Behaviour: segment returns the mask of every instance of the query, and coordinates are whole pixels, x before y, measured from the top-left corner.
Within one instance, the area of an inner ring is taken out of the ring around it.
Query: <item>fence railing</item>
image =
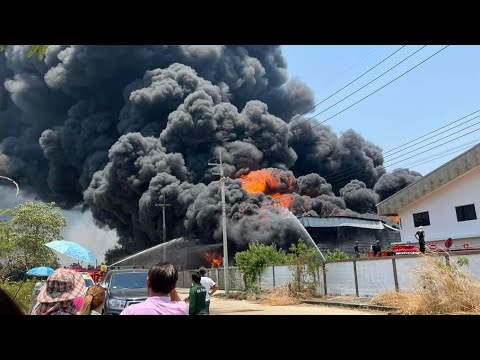
[[[399,256],[378,258],[341,260],[323,262],[317,274],[318,283],[317,290],[317,295],[335,295],[374,296],[385,290],[404,291],[412,290],[416,286],[413,273],[416,269],[420,269],[422,265],[421,256],[415,255],[411,256]],[[277,288],[286,285],[293,280],[292,269],[286,265],[268,266],[259,278],[258,283],[260,289],[265,290]],[[467,252],[459,252],[449,256],[452,262],[459,257],[467,257],[468,263],[464,269],[474,277],[480,278],[480,251],[471,251]],[[229,275],[230,289],[234,291],[244,291],[243,273],[236,267],[229,267]],[[220,289],[225,289],[223,268],[217,269],[207,269],[208,275],[218,284]],[[176,287],[189,288],[192,282],[191,275],[195,270],[179,271],[179,279]],[[444,259],[446,254],[438,255]]]

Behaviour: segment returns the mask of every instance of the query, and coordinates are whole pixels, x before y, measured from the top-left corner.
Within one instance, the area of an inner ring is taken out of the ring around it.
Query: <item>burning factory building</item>
[[[340,134],[308,117],[316,102],[310,87],[296,79],[289,79],[281,46],[167,45],[99,46],[75,45],[49,46],[43,59],[27,56],[29,46],[12,46],[0,55],[0,174],[16,180],[23,189],[45,201],[54,201],[64,209],[83,205],[84,211],[91,211],[98,226],[116,230],[121,247],[131,253],[154,247],[170,239],[184,239],[169,246],[181,253],[180,242],[203,264],[210,262],[203,255],[206,250],[218,250],[222,243],[221,196],[216,171],[207,164],[222,151],[225,174],[228,178],[225,191],[230,254],[246,249],[251,242],[274,243],[284,247],[304,236],[304,227],[294,226],[289,215],[325,218],[340,210],[355,216],[376,212],[375,204],[416,180],[420,174],[402,168],[387,174],[383,164],[382,149],[351,129]],[[167,238],[163,238],[163,215],[159,203],[172,205],[166,209],[165,223]]]

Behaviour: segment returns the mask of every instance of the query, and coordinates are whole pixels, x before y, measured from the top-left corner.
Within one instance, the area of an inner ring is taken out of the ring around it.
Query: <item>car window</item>
[[[84,279],[85,283],[85,285],[87,288],[95,284],[93,282],[91,279]]]
[[[110,288],[114,289],[129,288],[146,288],[147,272],[133,272],[131,273],[121,273],[113,274],[111,278]]]

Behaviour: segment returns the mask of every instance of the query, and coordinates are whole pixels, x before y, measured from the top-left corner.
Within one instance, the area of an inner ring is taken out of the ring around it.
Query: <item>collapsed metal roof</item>
[[[383,215],[398,214],[399,210],[449,182],[461,176],[476,167],[480,165],[480,143],[453,159],[426,175],[421,179],[399,191],[376,205],[379,215]]]
[[[351,227],[381,230],[385,229],[383,221],[378,220],[373,220],[360,218],[346,217],[326,217],[324,218],[307,216],[303,216],[298,218],[304,227],[316,228],[337,227]]]

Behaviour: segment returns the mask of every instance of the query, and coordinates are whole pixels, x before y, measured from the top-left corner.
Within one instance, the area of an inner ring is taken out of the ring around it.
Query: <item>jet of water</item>
[[[286,215],[285,219],[292,219],[298,226],[306,237],[319,253],[323,261],[325,261],[325,258],[323,254],[318,247],[304,226],[303,225],[294,214],[290,211],[289,211],[287,217]]]

